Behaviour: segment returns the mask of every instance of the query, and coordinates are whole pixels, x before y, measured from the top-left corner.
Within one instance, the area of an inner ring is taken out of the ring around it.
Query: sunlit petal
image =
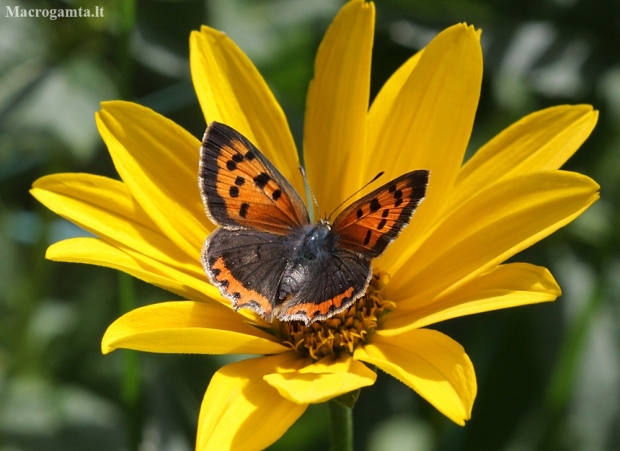
[[[278,343],[274,337],[244,322],[243,317],[230,309],[220,305],[188,301],[176,301],[159,303],[135,309],[120,317],[109,326],[102,340],[102,352],[106,354],[116,349],[121,348],[160,353],[236,354],[272,354],[285,352],[289,349]]]
[[[321,209],[329,213],[346,197],[360,187],[360,161],[366,142],[366,119],[369,103],[370,77],[370,67],[375,15],[374,5],[360,0],[353,0],[343,7],[329,28],[320,46],[316,57],[314,77],[310,84],[307,99],[304,134],[304,159],[310,183]]]
[[[385,292],[389,299],[397,300],[411,297],[411,287],[415,287],[415,294],[421,299],[431,299],[455,283],[462,283],[493,268],[513,255],[540,240],[571,221],[580,214],[599,197],[599,186],[591,179],[580,174],[562,171],[544,171],[504,180],[471,197],[447,215],[425,240],[412,259],[394,274]]]
[[[459,172],[450,201],[445,208],[450,209],[484,188],[497,181],[542,170],[559,169],[583,143],[590,134],[597,122],[598,112],[588,105],[570,106],[566,105],[548,108],[528,115],[503,131],[477,151]]]
[[[371,363],[409,386],[441,412],[457,424],[462,425],[471,417],[471,412],[477,389],[476,378],[472,363],[461,345],[450,338],[436,331],[425,329],[417,329],[396,336],[388,337],[373,335],[370,343],[356,350],[354,358]]]
[[[412,72],[416,67],[423,53],[423,49],[412,56],[393,73],[380,90],[373,101],[367,116],[367,138],[368,144],[367,149],[372,149],[374,144],[379,140],[379,135],[386,126],[385,121],[391,119],[390,114],[391,110],[397,102]]]
[[[264,80],[251,61],[225,33],[203,26],[200,32],[193,32],[190,39],[190,57],[192,76],[197,95],[207,121],[217,121],[222,122],[236,129],[253,142],[298,190],[302,194],[304,187],[298,168],[299,164],[296,148],[284,113]]]
[[[96,238],[73,238],[56,243],[50,246],[46,253],[46,258],[56,261],[90,264],[107,267],[123,271],[137,278],[189,299],[211,302],[216,299],[227,305],[227,300],[223,299],[218,290],[208,283],[205,275],[199,278],[174,269],[160,262],[142,254],[118,247]]]
[[[135,200],[125,185],[121,182],[107,178],[89,174],[55,174],[38,179],[33,185],[32,195],[51,210],[88,231],[107,241],[136,251],[170,266],[202,278],[203,271],[198,259],[192,259],[165,236]]]
[[[98,129],[107,146],[119,174],[135,199],[166,236],[189,255],[195,255],[198,261],[203,241],[213,227],[206,216],[198,188],[198,162],[200,142],[180,126],[147,108],[133,103],[117,101],[103,103],[102,108],[96,115]]]
[[[381,329],[378,334],[386,336],[394,335],[449,319],[483,312],[536,303],[554,301],[561,293],[560,288],[549,271],[545,268],[524,263],[510,263],[496,268],[460,286],[456,289],[440,295],[431,302],[425,302],[416,296],[398,302],[397,309],[382,318]]]
[[[376,379],[376,373],[360,362],[353,360],[347,355],[339,359],[331,358],[325,358],[313,364],[294,372],[285,372],[266,375],[264,378],[271,386],[275,387],[282,396],[289,400],[300,404],[317,403],[324,402],[346,393],[356,390],[363,387],[372,385]]]
[[[277,390],[268,384],[263,378],[267,374],[277,372],[280,367],[284,366],[294,369],[299,368],[306,363],[293,352],[272,356],[246,360],[223,367],[213,376],[202,403],[198,425],[196,451],[223,450],[246,451],[258,451],[264,449],[281,437],[288,428],[298,419],[307,408],[307,404],[300,405],[281,397]]]
[[[381,109],[372,113],[382,128],[373,127],[368,143],[368,152],[363,171],[363,179],[368,180],[379,170],[385,171],[384,179],[389,180],[414,169],[430,169],[430,180],[426,198],[419,208],[408,228],[398,238],[399,245],[389,247],[381,260],[381,267],[391,274],[412,254],[421,242],[421,236],[432,224],[449,195],[461,164],[469,140],[478,101],[482,77],[482,56],[478,34],[473,28],[460,24],[449,28],[441,33],[428,45],[391,105],[384,103]]]

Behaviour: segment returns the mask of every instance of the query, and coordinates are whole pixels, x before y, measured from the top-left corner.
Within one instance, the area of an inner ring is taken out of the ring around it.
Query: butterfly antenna
[[[298,166],[306,187],[310,194],[312,198],[317,211],[318,216],[320,217],[320,209],[316,198],[311,188],[304,169],[302,166]]]
[[[331,218],[334,213],[339,210],[342,205],[343,205],[353,197],[363,190],[378,179],[384,174],[384,171],[382,171],[377,174],[368,182],[348,197],[337,206],[328,217],[328,221],[331,221]]]

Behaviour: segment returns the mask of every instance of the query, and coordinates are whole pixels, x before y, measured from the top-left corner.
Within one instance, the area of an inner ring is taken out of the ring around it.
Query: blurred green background
[[[307,84],[312,75],[313,58],[323,33],[343,2],[339,0],[132,0],[0,1],[0,450],[100,450],[181,451],[193,449],[198,409],[210,377],[229,357],[159,355],[118,351],[104,357],[98,348],[106,326],[136,302],[141,305],[176,297],[111,270],[92,266],[49,262],[43,258],[48,244],[86,233],[45,209],[27,193],[34,179],[55,172],[85,172],[117,177],[109,156],[95,128],[93,115],[102,100],[125,99],[149,106],[201,138],[205,125],[189,78],[188,34],[204,23],[227,32],[253,60],[284,107],[296,139],[300,144]],[[464,345],[475,365],[480,388],[471,419],[465,428],[457,427],[397,380],[380,373],[376,386],[363,390],[354,412],[356,450],[379,451],[484,450],[620,450],[620,263],[618,226],[620,215],[620,4],[617,0],[378,0],[372,78],[372,95],[396,68],[444,27],[463,20],[483,29],[485,68],[482,95],[469,153],[505,127],[530,112],[559,103],[590,103],[602,112],[591,138],[565,167],[591,176],[602,185],[602,199],[573,223],[513,259],[549,266],[564,290],[557,302],[460,318],[436,326]],[[313,406],[271,450],[327,450],[328,411],[325,405]],[[6,6],[28,8],[105,7],[105,18],[83,19],[6,18]]]

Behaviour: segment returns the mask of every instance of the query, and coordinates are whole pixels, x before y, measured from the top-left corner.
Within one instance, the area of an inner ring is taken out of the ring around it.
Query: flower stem
[[[353,451],[353,426],[352,409],[332,400],[329,402],[330,414],[330,427],[331,451]]]

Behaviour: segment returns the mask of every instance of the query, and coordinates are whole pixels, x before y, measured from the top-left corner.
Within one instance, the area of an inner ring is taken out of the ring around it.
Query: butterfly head
[[[331,230],[331,225],[330,220],[326,217],[322,219],[321,219],[316,223],[316,227],[319,228],[319,227],[323,229]]]

